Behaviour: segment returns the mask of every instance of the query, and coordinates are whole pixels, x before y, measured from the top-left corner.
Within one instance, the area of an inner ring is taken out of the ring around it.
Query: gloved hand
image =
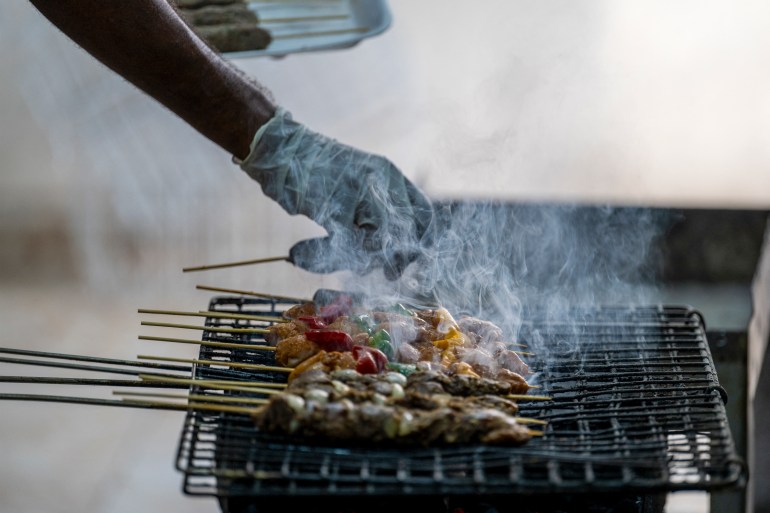
[[[276,201],[290,214],[304,214],[325,228],[329,236],[301,241],[290,249],[290,259],[296,265],[309,271],[323,273],[347,269],[363,274],[381,266],[389,280],[398,278],[406,266],[415,259],[431,244],[434,225],[434,210],[429,200],[388,160],[344,145],[317,133],[294,121],[286,110],[279,109],[271,120],[259,129],[251,145],[251,153],[239,166],[260,184],[264,193]]]

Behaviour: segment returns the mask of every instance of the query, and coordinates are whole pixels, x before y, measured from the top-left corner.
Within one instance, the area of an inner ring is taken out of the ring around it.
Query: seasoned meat
[[[531,435],[527,429],[516,422],[515,417],[491,408],[478,408],[478,404],[465,404],[459,399],[451,404],[432,409],[414,409],[391,403],[380,404],[372,402],[355,403],[348,399],[325,402],[307,399],[295,394],[283,393],[272,396],[268,403],[254,414],[254,420],[259,429],[269,432],[295,434],[304,438],[353,443],[385,443],[402,446],[483,443],[505,445],[518,445],[528,441]]]
[[[347,333],[353,337],[357,335],[365,333],[365,331],[353,320],[346,316],[340,316],[328,325],[327,328],[334,330],[343,331]]]
[[[503,330],[491,322],[468,316],[464,316],[457,320],[458,326],[463,333],[473,336],[478,344],[485,344],[496,341],[503,340]]]
[[[304,335],[301,334],[282,339],[276,344],[275,359],[281,365],[288,367],[295,367],[320,351],[320,347],[314,342],[307,339]]]
[[[415,347],[407,343],[402,343],[397,346],[395,353],[396,359],[397,362],[404,363],[413,364],[420,360],[421,353]]]
[[[447,393],[458,396],[467,396],[491,394],[496,395],[505,395],[511,393],[511,382],[478,377],[462,374],[451,377],[439,371],[430,371],[417,371],[408,376],[406,390],[413,390],[423,393]]]
[[[529,390],[529,386],[525,379],[520,375],[506,369],[499,369],[496,375],[496,379],[503,382],[507,382],[511,388],[509,393],[514,394],[526,394]]]
[[[526,377],[530,373],[528,365],[522,360],[518,354],[513,351],[506,349],[501,349],[495,353],[495,359],[501,367]]]
[[[339,369],[355,369],[356,365],[356,361],[350,352],[329,352],[321,350],[314,355],[298,364],[290,374],[288,380],[290,383],[299,376],[308,371],[317,369],[329,373]]]
[[[246,4],[242,3],[228,5],[209,5],[194,9],[180,9],[179,14],[190,24],[195,27],[220,25],[235,24],[243,23],[256,25],[258,18],[255,12],[249,9]]]
[[[315,303],[309,302],[302,304],[293,306],[284,312],[283,316],[288,319],[296,319],[300,317],[311,317],[316,315],[316,308]]]
[[[305,324],[297,320],[291,320],[293,321],[276,323],[268,328],[269,332],[265,336],[265,340],[272,345],[276,345],[280,340],[300,335],[306,332],[308,328]]]
[[[214,48],[220,52],[231,52],[257,50],[263,49],[268,47],[272,40],[272,36],[265,30],[252,24],[240,23],[232,24],[196,27],[195,31]]]

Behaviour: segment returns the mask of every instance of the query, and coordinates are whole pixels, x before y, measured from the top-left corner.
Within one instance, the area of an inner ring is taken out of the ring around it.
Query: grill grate
[[[579,323],[557,323],[533,320],[524,325],[521,336],[540,356],[549,348],[549,357],[530,361],[542,393],[552,396],[554,401],[520,403],[521,415],[550,421],[543,436],[517,448],[475,446],[409,450],[307,445],[287,437],[258,433],[247,416],[190,412],[185,419],[176,465],[184,474],[184,491],[189,494],[228,497],[392,496],[407,495],[434,496],[536,494],[555,492],[645,492],[686,489],[710,490],[742,483],[746,468],[736,454],[727,423],[724,392],[717,379],[700,315],[689,308],[662,307],[606,308],[582,312]],[[289,305],[268,300],[221,297],[212,299],[210,310],[278,315]],[[199,365],[195,370],[195,377],[282,382],[286,374],[232,370]],[[201,346],[201,359],[275,364],[271,352],[215,349]],[[208,318],[207,326],[266,326],[266,322]],[[205,334],[204,340],[260,341],[255,335]],[[195,393],[216,393],[196,389]]]

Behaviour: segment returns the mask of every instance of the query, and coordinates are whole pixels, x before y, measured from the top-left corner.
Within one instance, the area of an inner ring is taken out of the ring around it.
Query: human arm
[[[292,263],[317,273],[351,269],[364,273],[381,266],[390,278],[394,278],[419,255],[432,221],[432,207],[426,197],[388,160],[343,145],[310,130],[295,121],[284,111],[277,115],[276,108],[259,86],[222,58],[198,38],[165,0],[30,0],[40,11],[67,35],[96,58],[174,112],[208,138],[232,154],[247,173],[261,184],[264,192],[291,214],[304,214],[327,229],[330,237],[300,242],[290,250]]]
[[[238,158],[246,158],[254,133],[274,115],[275,107],[261,87],[217,54],[190,29],[166,0],[31,0],[37,9],[69,37],[93,56],[178,115],[202,134]]]

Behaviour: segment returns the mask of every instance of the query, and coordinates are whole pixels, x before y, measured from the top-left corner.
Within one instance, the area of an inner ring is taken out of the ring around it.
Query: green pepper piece
[[[409,317],[413,317],[415,315],[414,312],[405,307],[402,303],[397,303],[390,308],[390,311],[402,315]]]
[[[390,359],[392,359],[394,355],[394,351],[390,335],[386,330],[382,329],[372,335],[369,341],[368,345],[381,351]]]
[[[359,327],[361,329],[370,335],[372,334],[372,330],[375,325],[374,321],[369,315],[365,314],[354,316],[354,320]]]
[[[397,372],[405,376],[408,376],[416,371],[416,365],[409,364],[405,364],[394,362],[390,362],[386,365],[389,370]]]

